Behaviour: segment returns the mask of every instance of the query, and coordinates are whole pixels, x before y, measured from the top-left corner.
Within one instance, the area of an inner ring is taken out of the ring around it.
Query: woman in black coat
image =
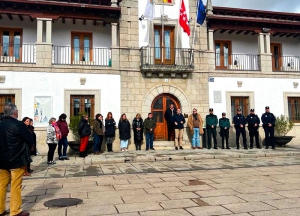
[[[121,141],[120,145],[121,149],[121,151],[128,151],[127,146],[128,148],[128,141],[131,137],[130,130],[130,124],[127,118],[125,113],[123,113],[120,118],[118,126],[119,130],[119,137]]]
[[[79,149],[80,153],[79,157],[85,157],[87,156],[86,149],[88,144],[89,138],[89,137],[91,134],[91,128],[88,121],[89,117],[85,115],[86,116],[82,116],[81,121],[79,124],[78,133],[80,137],[80,145]]]
[[[115,127],[116,123],[111,112],[108,112],[107,116],[105,120],[105,135],[107,144],[107,148],[108,152],[113,152],[112,143],[115,136]]]
[[[143,119],[142,119],[140,114],[138,113],[134,119],[132,124],[134,135],[134,140],[136,148],[136,150],[141,150],[141,146],[143,139]]]

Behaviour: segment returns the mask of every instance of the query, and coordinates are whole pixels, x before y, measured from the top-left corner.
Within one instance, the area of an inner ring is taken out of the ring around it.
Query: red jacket
[[[58,120],[57,122],[57,126],[58,126],[61,132],[63,138],[68,136],[69,131],[68,126],[66,121],[62,121]]]

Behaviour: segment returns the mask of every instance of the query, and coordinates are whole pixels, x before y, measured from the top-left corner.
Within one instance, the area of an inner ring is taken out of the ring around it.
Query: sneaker
[[[66,156],[64,156],[64,160],[68,160],[70,159]]]
[[[48,165],[52,165],[53,164],[52,161],[48,161],[47,163]]]
[[[54,161],[52,161],[52,164],[56,164],[56,162]]]
[[[196,147],[199,149],[204,149],[201,147]]]
[[[121,150],[123,153],[125,151],[123,147]]]
[[[125,151],[128,152],[128,150],[129,149],[125,148]]]
[[[183,148],[184,147],[180,146],[180,149],[183,150]]]
[[[196,149],[196,147],[192,147],[192,149]]]
[[[59,156],[59,160],[64,160],[64,156]]]
[[[153,148],[151,148],[151,150],[156,150]]]

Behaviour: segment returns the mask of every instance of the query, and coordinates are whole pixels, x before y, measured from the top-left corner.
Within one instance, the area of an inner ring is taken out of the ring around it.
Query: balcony
[[[184,48],[175,48],[155,47],[151,47],[147,46],[141,48],[141,71],[147,75],[145,76],[152,76],[152,73],[158,73],[158,76],[162,77],[166,74],[171,74],[171,77],[175,77],[177,73],[180,74],[184,77],[186,77],[188,73],[194,71],[194,57],[192,49]]]
[[[34,64],[36,61],[36,48],[34,44],[11,44],[4,43],[0,44],[1,53],[0,58],[0,64],[6,63],[11,64],[17,63],[26,64]]]
[[[272,63],[273,71],[285,71],[296,72],[300,72],[300,56],[286,56],[272,55]]]
[[[83,48],[67,46],[53,46],[52,55],[52,64],[55,65],[72,65],[91,66],[110,67],[112,66],[111,55],[111,49],[109,48]]]
[[[216,53],[215,56],[215,62],[216,70],[227,70],[246,71],[256,71],[260,70],[259,57],[259,55],[243,54],[226,54]]]

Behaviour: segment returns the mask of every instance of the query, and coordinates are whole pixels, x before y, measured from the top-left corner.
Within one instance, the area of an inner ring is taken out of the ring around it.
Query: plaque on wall
[[[214,91],[214,103],[222,103],[221,91]]]
[[[175,4],[175,0],[155,0],[155,4],[158,5],[162,5],[163,4],[167,6],[168,5],[174,5]]]

